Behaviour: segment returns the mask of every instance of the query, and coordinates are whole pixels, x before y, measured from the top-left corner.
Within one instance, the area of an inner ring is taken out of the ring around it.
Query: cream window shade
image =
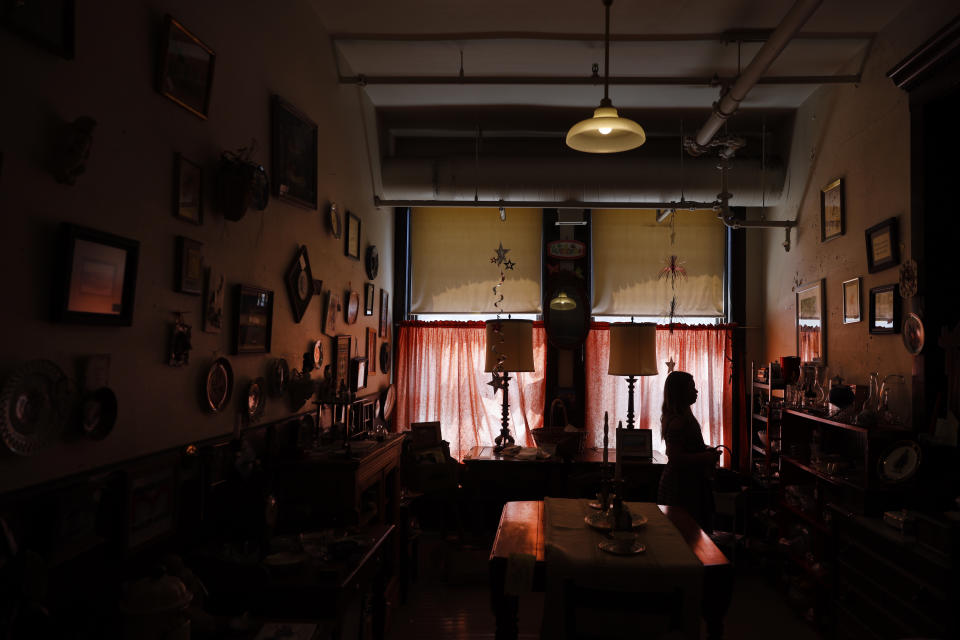
[[[493,208],[413,208],[411,212],[410,245],[411,313],[496,313],[493,287],[499,282],[500,269],[490,261],[500,244],[510,251],[505,256],[515,264],[513,270],[507,270],[505,282],[499,290],[503,295],[502,311],[514,313],[538,313],[541,309],[541,283],[542,215],[541,209],[506,209],[506,221],[500,221],[499,209]]]
[[[672,293],[669,275],[662,272],[669,264],[671,255],[676,255],[686,277],[677,275],[675,316],[722,316],[724,312],[724,278],[726,231],[722,222],[711,212],[677,211],[662,223],[657,223],[655,210],[620,211],[595,209],[592,213],[593,271],[593,313],[597,315],[630,315],[664,317],[669,316]],[[674,232],[674,243],[671,247],[671,224]]]

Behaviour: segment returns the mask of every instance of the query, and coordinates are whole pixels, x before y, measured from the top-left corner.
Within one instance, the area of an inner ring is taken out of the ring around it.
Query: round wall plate
[[[346,320],[347,324],[355,324],[357,321],[359,310],[360,300],[358,291],[350,290],[348,297],[348,302],[346,306]]]
[[[925,339],[924,327],[922,321],[918,315],[912,312],[907,314],[904,320],[902,330],[902,340],[908,352],[912,355],[918,355],[922,350],[924,345]]]
[[[206,408],[213,412],[218,412],[226,406],[232,394],[233,382],[233,374],[232,367],[226,358],[221,357],[215,360],[209,368],[205,376],[203,389]]]
[[[244,408],[248,418],[251,422],[255,422],[263,415],[266,402],[266,384],[264,378],[257,378],[248,384]]]
[[[909,440],[895,442],[878,461],[878,474],[885,481],[889,483],[898,483],[909,479],[917,472],[921,459],[921,449],[917,443]]]
[[[33,360],[20,367],[4,382],[0,395],[0,438],[13,453],[25,456],[35,454],[61,431],[66,417],[70,391],[68,378],[56,364],[48,360]]]
[[[383,410],[383,416],[384,420],[390,420],[395,406],[395,390],[393,385],[390,385],[384,395]]]

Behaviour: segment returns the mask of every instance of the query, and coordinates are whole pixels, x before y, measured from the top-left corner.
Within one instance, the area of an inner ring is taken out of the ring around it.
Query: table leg
[[[704,580],[704,591],[702,601],[702,614],[706,624],[708,640],[723,640],[723,622],[731,601],[733,588],[733,575],[732,565],[706,572]]]
[[[491,606],[495,619],[495,640],[516,640],[519,633],[519,600],[517,596],[505,594],[504,588],[505,584],[506,562],[495,560],[490,562],[490,584]]]

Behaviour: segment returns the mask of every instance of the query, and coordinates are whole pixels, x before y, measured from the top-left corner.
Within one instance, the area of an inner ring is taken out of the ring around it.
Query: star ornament
[[[501,242],[496,250],[496,257],[492,260],[495,264],[499,265],[503,264],[506,259],[506,255],[510,250],[503,247]]]

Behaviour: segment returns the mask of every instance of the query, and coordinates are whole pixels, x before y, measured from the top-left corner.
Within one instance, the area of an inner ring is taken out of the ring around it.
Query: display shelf
[[[864,485],[855,482],[845,477],[828,474],[812,467],[808,464],[794,458],[784,455],[781,459],[815,476],[832,484],[849,487],[863,491],[865,489]]]
[[[831,531],[829,527],[818,519],[813,515],[797,507],[791,505],[784,500],[780,500],[778,506],[792,513],[825,534],[830,535]]]
[[[849,430],[864,434],[868,433],[868,429],[864,427],[843,422],[836,421],[824,416],[809,412],[796,409],[784,409],[785,413],[833,427]]]

